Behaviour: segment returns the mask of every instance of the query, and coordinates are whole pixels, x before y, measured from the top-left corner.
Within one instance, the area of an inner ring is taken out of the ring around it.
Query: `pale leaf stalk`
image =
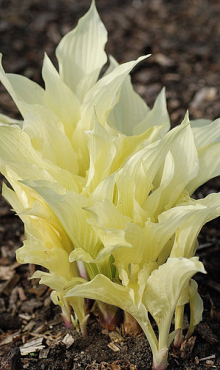
[[[148,317],[146,321],[143,321],[143,319],[139,320],[137,316],[136,319],[142,329],[143,330],[146,337],[150,346],[153,356],[152,370],[165,370],[167,367],[168,351],[167,338],[163,338],[163,340],[161,340],[161,333],[159,333],[159,337],[160,343],[162,346],[164,341],[166,346],[160,349],[159,342],[156,337],[155,333],[151,324]]]
[[[174,346],[178,348],[180,347],[183,341],[183,336],[182,329],[184,313],[184,305],[180,305],[182,306],[177,306],[175,312],[175,330],[178,330],[177,334],[174,340]]]

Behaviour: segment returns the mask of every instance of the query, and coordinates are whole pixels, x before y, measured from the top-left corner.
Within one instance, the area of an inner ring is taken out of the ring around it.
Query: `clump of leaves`
[[[0,67],[0,79],[14,100],[23,117],[21,122],[0,114],[0,169],[11,185],[13,190],[4,185],[3,194],[25,224],[25,243],[17,252],[17,260],[21,263],[32,263],[46,267],[48,272],[36,271],[34,276],[53,289],[51,296],[54,303],[60,305],[66,325],[79,323],[82,333],[86,334],[86,316],[85,298],[96,300],[104,321],[109,325],[117,319],[117,307],[132,315],[144,331],[153,352],[153,369],[166,369],[169,344],[175,339],[175,345],[180,345],[183,338],[182,329],[184,306],[190,302],[190,322],[187,337],[191,335],[195,326],[202,318],[203,304],[192,276],[198,272],[205,272],[203,265],[195,256],[198,234],[203,225],[220,214],[220,193],[211,194],[204,199],[194,200],[191,196],[196,188],[211,178],[220,174],[220,119],[213,122],[205,120],[190,122],[187,114],[181,125],[171,130],[166,105],[164,88],[160,93],[151,110],[133,89],[129,74],[132,68],[146,57],[120,65],[111,57],[108,69],[99,80],[100,72],[108,60],[104,50],[107,34],[93,1],[90,10],[80,20],[76,28],[63,37],[56,50],[59,67],[57,71],[46,54],[44,59],[42,73],[45,84],[45,89],[24,77],[6,73]],[[175,311],[175,330],[170,333],[171,321]],[[158,336],[154,331],[149,315],[156,321]]]

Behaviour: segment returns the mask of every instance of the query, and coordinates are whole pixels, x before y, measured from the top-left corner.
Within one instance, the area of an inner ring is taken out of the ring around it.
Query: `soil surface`
[[[131,75],[136,89],[151,107],[161,87],[166,86],[168,107],[173,125],[180,124],[188,108],[191,118],[208,118],[213,120],[220,117],[220,0],[215,0],[96,0],[97,7],[109,33],[107,52],[115,57],[120,63],[134,59],[141,55],[152,53],[151,57],[137,67]],[[112,333],[99,327],[95,313],[92,314],[88,324],[88,338],[82,338],[74,328],[65,329],[59,309],[50,302],[50,289],[28,279],[36,269],[33,265],[19,265],[15,260],[15,250],[23,244],[23,226],[19,219],[10,211],[10,207],[1,197],[0,202],[0,370],[40,369],[49,370],[105,370],[143,370],[150,369],[152,359],[148,344],[143,334],[139,334],[135,337],[122,337],[121,328]],[[74,27],[79,19],[89,8],[90,0],[0,0],[0,52],[4,54],[3,63],[5,71],[22,74],[42,84],[41,71],[43,57],[45,50],[56,65],[55,48],[61,37]],[[196,276],[199,286],[199,290],[204,302],[204,319],[197,327],[193,337],[178,351],[171,347],[169,357],[169,369],[220,369],[220,223],[218,218],[204,227],[199,237],[198,255],[204,264],[208,274]],[[15,117],[19,117],[16,107],[2,86],[0,86],[0,112]],[[196,197],[203,197],[210,193],[220,191],[220,178],[215,178],[196,191]]]

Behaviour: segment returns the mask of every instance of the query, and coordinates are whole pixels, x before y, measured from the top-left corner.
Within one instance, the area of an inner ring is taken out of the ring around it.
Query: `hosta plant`
[[[0,79],[14,100],[23,118],[19,120],[0,115],[0,169],[12,187],[3,186],[3,194],[25,225],[25,243],[17,252],[17,260],[21,263],[31,263],[43,266],[47,271],[37,271],[33,274],[52,289],[51,300],[61,306],[64,319],[68,327],[72,322],[81,328],[82,334],[86,334],[87,307],[85,298],[97,301],[97,305],[102,313],[102,321],[109,323],[117,319],[117,307],[131,315],[144,331],[153,353],[153,369],[165,369],[167,365],[168,348],[173,340],[176,347],[182,343],[184,333],[188,338],[202,317],[203,304],[197,290],[197,284],[191,277],[198,272],[205,272],[203,265],[195,256],[198,234],[203,225],[220,214],[220,194],[211,194],[203,199],[196,200],[191,197],[196,188],[211,178],[220,174],[220,120],[211,121],[205,120],[189,121],[188,114],[179,126],[171,130],[166,105],[164,88],[160,93],[151,110],[133,89],[129,74],[133,67],[148,56],[120,65],[110,56],[108,60],[108,68],[102,71],[107,59],[104,49],[108,37],[93,1],[90,10],[80,20],[76,28],[63,37],[56,50],[59,72],[45,54],[42,71],[45,88],[41,87],[24,77],[5,73],[1,65]],[[187,334],[182,332],[184,308],[188,302],[190,307],[190,322]],[[175,329],[170,325],[175,314]]]

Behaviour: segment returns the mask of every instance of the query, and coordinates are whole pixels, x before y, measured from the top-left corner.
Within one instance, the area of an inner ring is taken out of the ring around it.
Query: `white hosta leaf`
[[[181,293],[177,302],[177,306],[178,308],[187,304],[187,302],[188,304],[190,299],[189,296],[189,286],[187,286]],[[190,281],[191,281],[190,279],[189,283],[190,285]],[[176,317],[176,313],[175,311],[175,315]],[[184,314],[184,311],[183,312]]]
[[[70,189],[78,191],[78,186],[82,182],[76,177],[68,171],[59,167],[52,163],[43,159],[41,154],[34,150],[29,137],[26,132],[22,131],[18,126],[9,127],[5,126],[0,126],[0,162],[1,170],[7,178],[7,168],[2,168],[5,166],[10,168],[17,176],[17,178],[24,179],[33,179],[31,180],[39,179],[53,182],[56,181],[66,189]],[[13,146],[13,152],[11,149]]]
[[[72,289],[70,289],[66,295],[66,297],[77,296],[98,300],[99,300],[105,303],[117,306],[129,312],[133,304],[127,289],[121,285],[113,282],[103,275],[99,274],[92,281],[74,286]]]
[[[127,223],[132,221],[131,220],[130,218],[121,214],[113,204],[113,203],[106,199],[102,199],[104,200],[98,201],[93,205],[89,207],[87,207],[87,209],[91,214],[95,216],[98,222],[97,226],[98,225],[105,228],[107,230],[105,231],[110,230],[115,228],[119,229],[123,229],[125,228]],[[91,218],[90,223],[94,224],[93,219],[92,220]]]
[[[73,133],[72,140],[75,149],[78,155],[78,161],[81,175],[84,177],[89,165],[89,160],[87,144],[88,139],[84,139],[85,131],[92,130],[94,123],[94,109],[99,123],[104,126],[105,126],[110,111],[116,102],[118,92],[123,82],[133,67],[142,60],[147,57],[142,57],[134,61],[122,64],[116,68],[109,74],[98,81],[88,92],[85,97],[83,105],[81,107],[82,116]]]
[[[34,272],[34,273],[31,277],[31,279],[36,279],[34,278],[40,279],[39,283],[42,284],[44,284],[48,286],[52,289],[57,291],[58,292],[62,292],[66,285],[68,285],[70,282],[64,277],[51,272],[45,272],[38,270]]]
[[[104,199],[106,199],[113,203],[115,190],[115,183],[117,178],[117,174],[115,171],[113,174],[103,179],[98,185],[93,192],[90,197],[90,200],[92,204],[96,202],[96,201],[100,201]],[[87,190],[87,189],[88,188],[84,187],[83,191],[85,191],[85,195],[86,197]]]
[[[91,299],[99,300],[105,303],[116,306],[128,312],[135,317],[138,311],[134,304],[127,288],[119,284],[113,282],[109,280],[106,276],[99,274],[92,281],[85,283],[79,284],[75,286],[67,292],[66,296],[67,298],[73,296],[83,297]],[[146,311],[146,322],[148,319]],[[141,308],[139,316],[141,316]]]
[[[34,82],[25,77],[19,75],[13,74],[6,74],[4,71],[1,62],[2,56],[0,53],[0,79],[2,83],[5,87],[13,99],[19,110],[23,116],[27,113],[31,111],[31,105],[36,104],[44,105],[43,100],[44,92],[43,88]]]
[[[175,238],[174,244],[170,256],[173,257],[184,257],[188,258],[193,257],[196,251],[197,243],[197,237],[203,225],[207,222],[216,217],[220,215],[220,194],[218,193],[212,195],[216,196],[215,198],[215,203],[212,207],[207,203],[206,207],[199,209],[195,212],[186,220],[181,224],[176,233]],[[194,204],[202,205],[199,200]],[[212,201],[209,203],[213,203]]]
[[[82,335],[86,336],[87,333],[86,328],[86,323],[88,319],[89,315],[85,315],[85,303],[83,298],[75,297],[67,298],[66,299],[62,293],[54,291],[52,291],[50,297],[53,303],[60,306],[62,310],[62,317],[63,317],[66,328],[70,328],[71,324],[73,324],[78,332],[79,328],[79,324],[80,322],[80,327]],[[78,322],[79,319],[79,323]]]
[[[39,284],[44,284],[48,286],[52,289],[58,291],[56,292],[61,292],[64,294],[68,291],[70,286],[74,286],[75,284],[84,283],[86,280],[80,277],[75,277],[70,280],[67,280],[66,277],[60,276],[53,273],[50,273],[37,270],[31,277],[31,279],[36,278],[41,279]]]
[[[191,195],[200,185],[201,185],[210,179],[219,175],[220,173],[220,159],[219,155],[220,145],[220,119],[216,119],[216,120],[212,122],[207,120],[197,120],[191,122],[192,130],[196,146],[198,150],[199,162],[199,171],[197,177],[190,182],[187,186],[187,189]]]
[[[96,218],[89,218],[88,222],[93,228],[101,240],[105,247],[122,246],[126,246],[130,247],[130,244],[126,242],[124,235],[124,230],[127,223],[131,221],[127,216],[122,215],[112,203],[106,199],[107,200],[97,201],[93,206],[85,208]]]
[[[80,103],[74,92],[70,90],[68,86],[64,84],[59,74],[46,54],[45,55],[42,72],[43,77],[45,84],[45,88],[44,99],[45,103],[59,118],[65,127],[65,131],[68,137],[71,138],[74,129],[77,123],[80,118]]]
[[[76,155],[67,136],[66,136],[62,130],[62,126],[55,116],[48,110],[44,107],[35,105],[32,110],[32,112],[27,114],[24,120],[23,129],[28,135],[34,148],[35,149],[42,154],[43,158],[50,160],[52,163],[73,173],[76,174],[78,173],[78,167]]]
[[[82,100],[85,94],[95,83],[99,75],[102,66],[106,63],[107,59],[104,49],[107,38],[107,32],[97,12],[94,0],[89,10],[81,19],[80,19],[76,28],[63,37],[56,50],[56,54],[59,62],[59,72],[64,83]]]
[[[18,249],[16,253],[17,261],[20,263],[31,263],[42,266],[46,268],[51,272],[59,276],[62,276],[69,280],[76,275],[73,273],[77,271],[75,266],[69,262],[69,254],[63,249],[55,246],[51,249],[47,248],[40,240],[29,239],[24,242],[24,246]]]
[[[212,213],[211,213],[209,218],[208,218],[207,222],[211,221],[213,219],[218,217],[220,212],[220,193],[212,193],[205,197],[205,198],[194,201],[195,204],[199,204],[206,207],[212,208]]]
[[[170,239],[177,231],[181,226],[185,222],[192,217],[196,217],[199,212],[205,208],[203,205],[198,204],[194,205],[191,205],[174,207],[167,211],[159,215],[157,224],[149,221],[146,222],[144,230],[146,236],[147,244],[147,248],[145,248],[144,253],[143,259],[146,263],[150,260],[156,261],[159,256],[164,262],[168,257],[171,251],[164,250],[165,245]],[[171,244],[170,248],[173,246]]]
[[[90,253],[93,258],[95,258],[101,246],[100,242],[97,235],[94,232],[91,226],[87,223],[87,219],[89,215],[88,211],[84,209],[89,206],[89,200],[80,194],[69,191],[65,194],[61,195],[53,191],[48,187],[41,186],[36,183],[32,185],[35,191],[41,196],[54,212],[75,247],[81,248],[87,252]]]
[[[190,259],[182,258],[169,258],[165,264],[161,265],[158,269],[153,271],[147,282],[143,300],[145,305],[157,323],[159,331],[159,340],[161,348],[165,348],[168,347],[168,338],[172,317],[179,298],[182,292],[187,286],[192,276],[197,272],[201,272],[205,273],[205,271],[202,263],[197,260],[199,259],[195,257]]]
[[[132,85],[130,76],[127,76],[122,85],[119,95],[117,103],[111,111],[108,119],[108,123],[112,126],[126,135],[132,135],[134,127],[144,119],[149,111],[149,108],[143,100],[134,90]],[[110,56],[110,62],[112,70],[117,67],[118,63]]]
[[[208,125],[212,123],[213,122],[209,119],[205,119],[201,118],[199,119],[191,120],[190,125],[191,123],[191,127],[194,129],[195,128],[203,128],[203,127]],[[196,139],[196,134],[195,136],[195,141]]]
[[[117,171],[121,167],[123,167],[130,157],[140,150],[145,146],[154,142],[160,134],[161,129],[162,131],[162,126],[156,126],[148,129],[143,133],[139,135],[126,136],[122,134],[118,133],[114,136],[114,142],[117,152],[117,153],[114,159],[111,167],[111,171]],[[108,132],[109,128],[106,124],[106,129]]]
[[[185,338],[189,338],[192,334],[196,325],[202,320],[203,308],[203,302],[199,294],[198,293],[198,285],[196,281],[192,279],[190,279],[188,285],[185,290],[181,293],[180,297],[178,300],[176,309],[175,314],[175,327],[178,328],[184,329],[183,322],[184,306],[188,303],[190,303],[190,324]]]
[[[118,195],[117,200],[117,207],[121,213],[129,217],[134,218],[134,204],[135,198],[142,206],[142,203],[147,197],[153,186],[149,179],[148,175],[146,170],[142,158],[144,157],[140,154],[144,153],[144,150],[139,152],[130,159],[123,168],[119,171],[118,178],[116,183]],[[139,161],[135,160],[138,155]]]
[[[180,195],[184,192],[185,188],[190,181],[196,177],[199,169],[199,163],[197,151],[196,149],[192,132],[190,125],[187,125],[188,121],[187,116],[183,124],[186,126],[172,143],[170,147],[170,153],[166,158],[160,185],[149,197],[145,203],[144,208],[146,210],[155,209],[154,214],[155,219],[161,212],[174,206]],[[184,166],[179,164],[184,163]]]
[[[129,289],[119,284],[113,282],[109,280],[106,276],[99,274],[92,281],[85,283],[75,285],[72,289],[70,288],[65,297],[69,298],[73,296],[82,297],[98,300],[111,305],[114,305],[129,313],[138,321],[145,333],[153,351],[157,351],[157,340],[149,320],[147,311],[143,304],[137,307],[136,307],[134,302],[130,294]]]
[[[23,125],[23,121],[12,118],[9,117],[5,115],[0,113],[0,125],[18,125],[21,129]]]
[[[138,202],[142,206],[153,187],[152,185],[156,175],[162,166],[172,143],[180,133],[187,126],[179,126],[168,133],[161,139],[154,143],[147,146],[140,150],[129,159],[125,165],[119,172],[119,176],[117,181],[118,197],[118,209],[124,214],[132,218],[133,217],[134,201],[134,197]]]
[[[95,203],[92,207],[87,208],[95,217],[88,220],[99,237],[107,250],[112,248],[112,253],[114,257],[116,267],[123,265],[126,270],[131,261],[136,264],[141,263],[143,252],[146,245],[146,235],[140,227],[133,223],[132,223],[130,218],[120,213],[114,205],[106,200],[103,200]]]
[[[220,148],[220,141],[211,144],[198,150],[199,162],[199,170],[198,175],[194,179],[190,181],[186,188],[189,192],[190,195],[200,186],[212,178],[220,175],[220,158],[219,154]]]
[[[77,261],[81,261],[87,263],[95,263],[97,268],[97,269],[102,268],[103,264],[106,265],[107,262],[108,264],[107,258],[108,260],[115,250],[120,250],[124,247],[122,243],[119,242],[120,238],[120,234],[118,237],[118,241],[116,243],[115,240],[112,244],[108,244],[103,249],[102,248],[94,259],[91,255],[91,254],[85,251],[81,248],[77,248],[71,252],[69,258],[70,262]],[[126,246],[132,248],[130,247],[132,246],[128,245]],[[108,276],[107,272],[105,276]],[[126,243],[123,240],[124,244]]]
[[[23,219],[25,223],[25,231],[29,238],[30,234],[34,239],[38,240],[42,240],[48,249],[51,249],[55,246],[65,250],[69,254],[73,249],[73,245],[56,216],[45,202],[40,202],[36,199],[31,209],[24,210],[18,215]]]
[[[110,175],[110,170],[112,162],[116,154],[116,149],[114,143],[111,136],[107,132],[104,127],[99,124],[97,120],[95,120],[93,131],[90,133],[90,137],[88,143],[88,147],[90,155],[90,165],[88,175],[88,181],[86,186],[91,193],[95,187],[101,182],[101,180]]]
[[[69,256],[69,261],[72,262],[76,261],[80,261],[88,263],[97,263],[97,258],[94,259],[90,254],[91,253],[86,252],[86,251],[79,247],[78,247],[72,251]]]
[[[186,125],[185,129],[181,131],[181,132],[171,146],[171,152],[173,156],[175,165],[174,174],[169,187],[169,191],[171,195],[169,201],[166,205],[168,209],[172,207],[176,201],[183,191],[185,187],[189,182],[189,181],[197,176],[199,168],[199,163],[198,156],[193,137],[192,132],[190,125]],[[163,196],[168,198],[168,192]],[[180,167],[180,163],[184,163],[184,165]],[[187,123],[187,118],[185,122]]]
[[[139,270],[138,275],[139,294],[141,301],[142,301],[143,294],[147,283],[147,281],[149,277],[154,270],[158,268],[158,264],[156,262],[150,261],[149,262],[144,264],[142,269]]]
[[[210,145],[210,144],[220,140],[220,119],[216,119],[216,120],[212,122],[208,120],[199,120],[191,121],[191,125],[194,138],[196,146],[198,149]]]
[[[67,255],[72,251],[73,247],[72,243],[63,229],[58,219],[57,218],[48,206],[39,196],[36,192],[19,182],[17,185],[14,181],[12,184],[16,192],[10,189],[4,184],[3,189],[3,195],[10,203],[25,225],[25,233],[27,238],[32,240],[35,243],[42,243],[43,247],[49,251],[54,248],[58,248],[63,249]],[[30,249],[32,249],[32,245],[30,242]],[[27,250],[27,256],[30,254]]]
[[[83,112],[82,118],[83,120],[88,119],[88,124],[91,120],[93,114],[94,106],[98,121],[104,126],[108,116],[111,108],[115,105],[116,101],[115,100],[120,89],[125,79],[133,68],[140,62],[149,56],[140,57],[135,61],[128,62],[118,66],[110,73],[99,80],[88,92],[85,97],[85,101],[82,108]]]
[[[83,298],[79,297],[75,297],[65,298],[64,295],[67,290],[64,291],[65,287],[68,286],[73,279],[79,283],[86,281],[80,277],[76,277],[70,280],[67,280],[66,277],[60,276],[56,274],[52,273],[48,273],[40,271],[36,271],[32,276],[32,278],[40,278],[40,284],[44,284],[48,286],[53,290],[51,298],[55,304],[59,304],[62,309],[62,315],[64,319],[65,324],[69,327],[71,324],[71,312],[70,305],[74,311],[74,316],[80,320],[80,324],[84,326],[84,320],[86,320],[85,311],[85,303]]]
[[[141,228],[137,225],[133,223],[128,223],[125,229],[124,234],[124,238],[127,244],[132,246],[132,248],[122,249],[114,251],[115,265],[119,268],[122,264],[126,270],[127,270],[130,263],[141,264],[143,260],[143,258],[144,250],[148,247],[147,244],[146,236],[142,228]],[[147,263],[152,260],[149,257],[149,261],[143,261]]]
[[[50,178],[50,175],[45,172],[44,174],[40,167],[38,171],[37,170],[38,165],[43,164],[43,160],[40,154],[35,151],[32,146],[30,140],[29,136],[18,127],[0,126],[0,150],[1,162],[7,164],[22,178],[28,178],[26,177],[35,178],[39,177],[42,178]],[[13,146],[13,152],[11,149]]]
[[[169,199],[170,194],[167,192],[167,188],[169,189],[170,184],[173,179],[174,175],[175,168],[174,159],[170,151],[169,151],[166,156],[165,158],[163,170],[159,187],[155,188],[147,198],[144,203],[143,206],[144,210],[148,212],[150,215],[152,221],[156,222],[157,220],[158,215],[164,211],[165,205]],[[168,194],[168,198],[164,196],[164,194]]]
[[[24,209],[24,205],[23,205],[21,200],[22,200],[21,194],[20,194],[16,192],[11,189],[3,182],[2,187],[2,194],[5,199],[9,202],[12,207],[16,212],[18,214]],[[20,196],[20,197],[18,196],[19,194]]]
[[[203,302],[199,294],[198,293],[198,285],[195,280],[191,279],[190,282],[189,287],[190,307],[190,326],[187,335],[187,337],[191,335],[196,325],[202,320],[203,306]]]
[[[136,134],[140,134],[145,131],[150,127],[155,126],[163,126],[163,128],[161,132],[160,133],[160,137],[162,137],[169,131],[170,127],[170,119],[167,110],[166,102],[165,89],[163,88],[155,101],[153,109],[149,111],[143,121],[141,122],[134,128],[133,133]]]

